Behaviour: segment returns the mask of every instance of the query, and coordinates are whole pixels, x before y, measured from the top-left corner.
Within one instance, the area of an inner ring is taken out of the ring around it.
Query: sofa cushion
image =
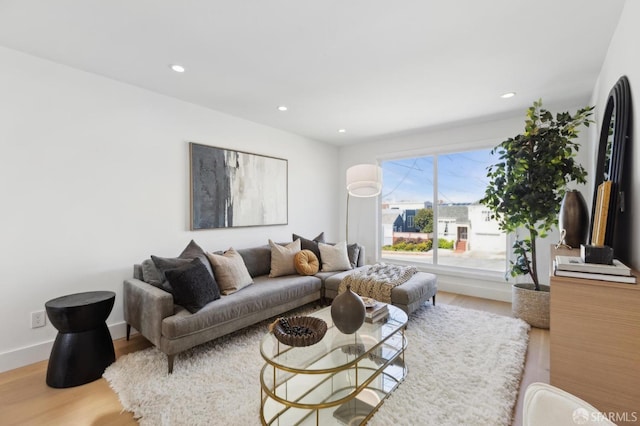
[[[284,246],[275,243],[269,239],[269,244],[271,248],[271,267],[269,277],[278,277],[280,276],[296,274],[294,258],[297,253],[301,251],[301,245],[299,239]]]
[[[241,256],[251,277],[255,277],[269,274],[271,267],[271,248],[268,244],[261,246],[243,249],[238,249],[237,251]]]
[[[205,266],[199,258],[195,258],[187,264],[174,269],[165,270],[165,275],[173,290],[174,299],[174,303],[182,306],[192,313],[196,312],[210,302],[220,298],[220,291],[217,284]]]
[[[264,276],[255,277],[254,284],[207,305],[193,315],[182,309],[178,309],[175,315],[165,318],[162,322],[162,335],[169,339],[174,339],[200,332],[209,328],[218,326],[222,324],[235,321],[259,311],[263,311],[315,294],[320,298],[321,282],[319,278],[312,276],[291,275],[275,278]]]
[[[299,275],[315,275],[319,270],[319,263],[318,259],[314,253],[310,250],[305,249],[297,253],[294,257],[294,261],[295,269]]]
[[[222,294],[225,295],[231,294],[253,283],[253,281],[241,256],[235,249],[231,248],[222,255],[211,253],[206,254],[209,260],[213,266],[215,278]]]
[[[301,250],[311,250],[315,254],[319,261],[321,260],[321,255],[319,250],[318,243],[325,243],[325,239],[324,232],[322,232],[312,240],[303,237],[294,233],[292,235],[292,240],[294,241],[298,238],[301,242]]]
[[[340,242],[333,245],[319,243],[319,247],[321,254],[322,272],[341,271],[352,269],[348,256],[346,242]]]

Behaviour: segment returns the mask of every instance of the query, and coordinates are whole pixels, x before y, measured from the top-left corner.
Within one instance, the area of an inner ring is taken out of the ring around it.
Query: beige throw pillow
[[[322,243],[318,243],[319,249],[321,254],[322,272],[343,271],[352,269],[351,264],[349,260],[346,242],[343,241],[332,245]]]
[[[232,248],[231,248],[222,255],[211,253],[205,253],[213,266],[215,277],[222,295],[229,295],[253,283],[252,279],[240,254]]]
[[[294,258],[297,253],[301,251],[301,244],[300,239],[295,240],[295,241],[284,246],[275,243],[269,239],[269,244],[271,247],[271,269],[269,277],[275,277],[287,275],[293,275],[297,273],[295,266]]]

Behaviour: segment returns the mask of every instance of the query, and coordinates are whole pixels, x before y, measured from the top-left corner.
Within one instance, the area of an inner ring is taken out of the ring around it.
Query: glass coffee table
[[[354,425],[366,422],[405,378],[407,373],[404,357],[407,342],[404,332],[407,322],[407,315],[399,308],[389,305],[389,317],[384,323],[365,323],[356,333],[349,335],[343,334],[332,324],[330,307],[308,314],[324,320],[329,328],[321,342],[305,347],[291,347],[279,342],[271,332],[262,339],[260,350],[265,363],[261,371],[261,420],[264,425],[320,425],[341,424]]]

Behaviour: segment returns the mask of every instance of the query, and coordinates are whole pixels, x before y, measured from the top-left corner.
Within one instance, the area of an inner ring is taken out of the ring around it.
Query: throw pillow
[[[206,254],[213,267],[215,278],[223,295],[229,295],[253,283],[252,279],[242,258],[235,249],[231,248],[222,255],[211,253]]]
[[[251,277],[255,277],[269,274],[271,266],[271,247],[267,244],[261,246],[237,250],[244,262]]]
[[[295,241],[284,246],[275,243],[269,239],[269,244],[271,248],[271,270],[268,277],[276,277],[286,275],[292,275],[296,273],[294,258],[297,253],[301,251],[301,243],[300,239],[295,240]]]
[[[319,263],[318,259],[314,253],[310,250],[305,249],[295,254],[294,259],[295,270],[301,275],[315,275],[319,270]]]
[[[357,267],[359,255],[360,253],[360,247],[355,243],[347,246],[348,257],[352,268],[353,269]]]
[[[292,240],[294,241],[300,238],[301,244],[301,250],[311,250],[316,256],[320,261],[321,257],[320,252],[318,247],[318,243],[325,243],[325,239],[324,232],[322,232],[312,240],[307,239],[296,234],[292,234]]]
[[[180,255],[177,257],[184,259],[192,259],[199,258],[207,269],[213,279],[214,275],[213,272],[212,267],[208,259],[204,250],[192,239],[190,242]]]
[[[192,259],[170,258],[164,258],[152,255],[151,258],[157,269],[163,277],[163,281],[156,286],[168,292],[173,294],[173,290],[169,282],[166,278],[165,272],[171,269],[179,268],[180,267],[189,264]]]
[[[165,279],[161,272],[157,268],[151,258],[144,260],[141,265],[142,271],[142,277],[143,281],[154,286],[158,287],[162,284]]]
[[[348,256],[346,242],[342,241],[333,245],[319,243],[319,247],[321,255],[322,269],[323,272],[341,271],[352,269]]]
[[[164,258],[152,255],[151,258],[160,275],[161,283],[149,283],[166,291],[172,293],[171,284],[166,280],[165,273],[167,270],[176,268],[188,264],[192,259],[199,258],[208,271],[212,278],[214,278],[213,270],[210,263],[205,254],[204,250],[192,239],[187,246],[177,258]],[[143,263],[143,277],[145,277],[144,261]]]
[[[166,270],[165,274],[173,290],[174,299],[174,303],[182,306],[190,312],[194,313],[198,311],[208,303],[212,301],[220,298],[220,291],[215,281],[208,271],[206,267],[199,258],[196,258],[186,264],[174,269]]]

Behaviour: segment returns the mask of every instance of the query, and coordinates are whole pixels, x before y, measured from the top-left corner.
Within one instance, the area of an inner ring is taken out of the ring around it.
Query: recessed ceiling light
[[[169,67],[174,71],[180,73],[181,73],[185,72],[185,68],[182,66],[177,64],[173,64]]]
[[[341,133],[346,133],[346,129],[339,129],[338,132]]]
[[[283,105],[281,105],[276,108],[280,111],[284,111],[283,112],[288,110],[288,107]]]
[[[514,92],[509,92],[502,94],[500,97],[504,99],[510,98],[515,96],[517,94]]]

